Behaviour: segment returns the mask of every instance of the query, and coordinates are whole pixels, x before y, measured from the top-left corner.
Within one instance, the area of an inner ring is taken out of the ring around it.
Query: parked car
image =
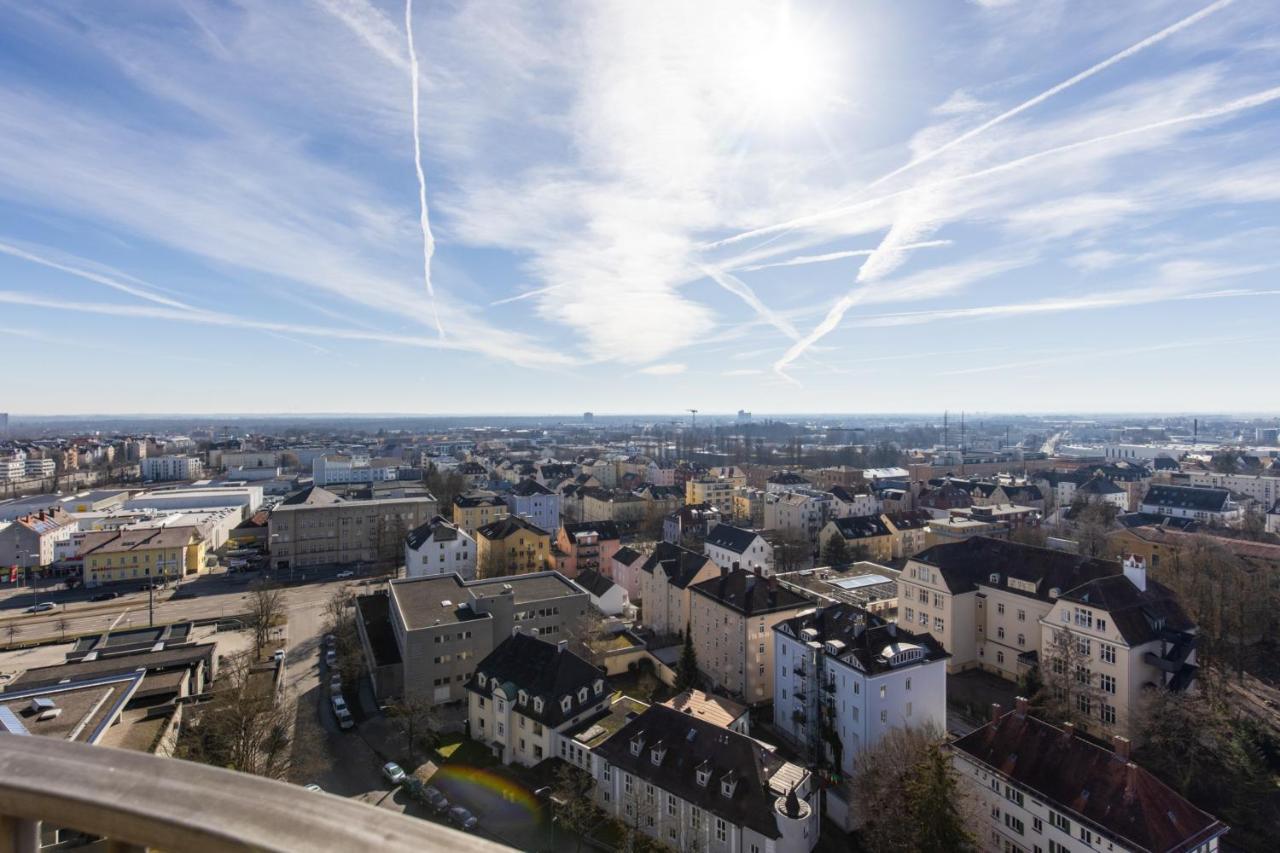
[[[325,655],[325,663],[331,668],[337,664],[337,656],[335,650],[329,649]]]
[[[278,650],[273,653],[273,659],[276,661],[284,661],[285,657],[285,652],[282,648]]]
[[[449,809],[450,803],[441,791],[433,786],[427,786],[423,792],[423,798],[427,805],[438,813],[444,813]]]
[[[345,570],[336,574],[334,578],[341,579],[345,579],[354,577],[354,572],[350,570]]]
[[[393,785],[398,785],[404,782],[406,775],[405,771],[395,762],[388,762],[382,766],[382,772],[385,778]]]
[[[341,709],[335,706],[334,710],[337,721],[341,730],[346,730],[351,729],[354,725],[354,720],[344,705]]]
[[[448,810],[448,819],[459,828],[465,831],[473,831],[478,827],[479,821],[469,810],[461,806],[454,806]]]
[[[313,783],[309,783],[304,785],[304,789],[309,791],[316,792],[323,792],[323,789],[317,784]]]
[[[154,582],[149,582],[147,583],[143,583],[139,588],[140,591],[146,591],[157,590],[162,588],[161,584]]]
[[[335,713],[342,712],[350,713],[345,701],[345,698],[339,695],[331,698],[331,700]]]
[[[336,643],[336,639],[335,635],[331,634],[326,634],[323,639],[324,646],[331,649],[335,647]]]
[[[102,592],[91,597],[91,601],[96,602],[113,600],[119,597],[121,593],[115,592]]]
[[[336,678],[330,682],[330,692],[331,696],[342,696],[342,685],[340,679]]]
[[[43,602],[25,608],[27,613],[38,613],[47,612],[55,609],[58,606],[52,602]]]

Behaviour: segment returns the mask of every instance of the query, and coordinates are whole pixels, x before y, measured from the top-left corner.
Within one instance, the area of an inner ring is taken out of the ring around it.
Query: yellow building
[[[732,480],[724,479],[700,478],[686,482],[686,496],[685,501],[687,505],[708,504],[716,507],[725,513],[732,513],[734,505],[734,495],[735,485]]]
[[[105,584],[153,580],[170,581],[201,572],[205,564],[206,542],[194,526],[176,526],[172,527],[94,532],[87,535],[79,551],[83,564],[83,579],[86,586],[93,587]]]
[[[453,523],[473,537],[479,528],[509,515],[509,508],[503,499],[494,493],[485,491],[472,491],[455,497],[453,503]]]
[[[554,568],[550,533],[539,528],[519,516],[506,516],[477,529],[475,537],[477,544],[477,579],[548,570]]]
[[[869,559],[874,561],[889,562],[895,558],[895,534],[885,523],[882,516],[869,515],[833,519],[821,530],[819,539],[825,552],[827,544],[832,537],[838,536],[844,539],[851,560]]]

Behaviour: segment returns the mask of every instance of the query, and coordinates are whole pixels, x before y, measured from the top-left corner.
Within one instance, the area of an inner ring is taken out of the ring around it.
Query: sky
[[[1273,0],[960,0],[784,2],[376,2],[372,0],[0,2],[0,359],[0,410],[26,414],[217,412],[430,414],[675,411],[836,412],[923,411],[1257,411],[1275,408],[1280,244],[1280,26]]]

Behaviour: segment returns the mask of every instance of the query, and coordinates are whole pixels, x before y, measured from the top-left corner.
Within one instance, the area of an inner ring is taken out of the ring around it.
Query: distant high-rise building
[[[744,410],[739,410],[737,414],[737,422],[740,424],[750,423],[752,419],[752,413]]]
[[[591,424],[594,420],[594,416],[593,412],[588,411],[583,413],[583,419],[584,423]]]
[[[0,413],[0,438],[9,438],[9,425],[8,423],[9,417],[8,413]]]
[[[1280,443],[1280,429],[1274,428],[1256,428],[1256,440],[1259,444],[1268,445],[1275,445]],[[2,424],[4,416],[0,415],[0,424]],[[0,428],[0,434],[4,434],[2,428]]]

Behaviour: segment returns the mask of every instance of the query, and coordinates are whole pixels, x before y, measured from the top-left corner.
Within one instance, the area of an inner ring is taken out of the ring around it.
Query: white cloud
[[[684,363],[659,363],[640,368],[635,372],[643,374],[658,376],[666,376],[682,374],[686,371],[687,367]]]

